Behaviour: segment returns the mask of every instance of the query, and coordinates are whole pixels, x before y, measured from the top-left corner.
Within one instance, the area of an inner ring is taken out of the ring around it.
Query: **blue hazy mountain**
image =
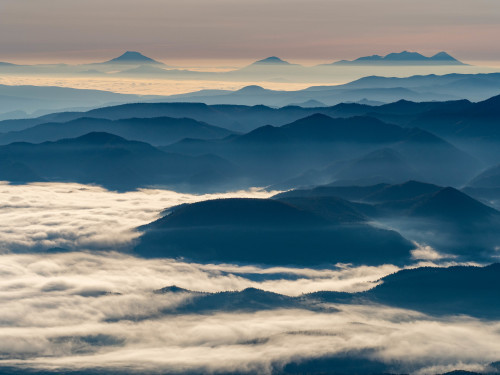
[[[235,131],[249,131],[261,126],[271,123],[279,125],[283,125],[316,112],[316,111],[299,107],[290,107],[279,109],[263,106],[256,106],[220,105],[210,106],[200,103],[136,103],[130,104],[106,107],[84,112],[56,113],[32,119],[4,121],[0,121],[0,131],[4,128],[3,132],[22,129],[49,122],[67,122],[81,117],[117,120],[132,118],[169,117],[180,118],[190,118],[216,125]]]
[[[235,95],[235,92],[226,90],[213,90],[209,92],[203,91],[169,96],[169,101],[186,102],[201,102],[208,104],[268,105],[281,107],[310,100],[316,100],[330,106],[344,102],[355,102],[366,100],[386,103],[404,100],[420,102],[427,101],[444,101],[464,99],[480,101],[500,93],[500,73],[474,74],[459,74],[453,73],[442,75],[420,75],[402,78],[377,76],[364,77],[346,84],[331,86],[314,86],[306,89],[294,91],[278,91],[268,90],[259,97],[251,96]],[[293,66],[286,69],[294,69]]]
[[[136,103],[130,104],[106,107],[84,112],[68,112],[56,113],[31,119],[0,121],[0,130],[4,132],[15,130],[20,130],[37,125],[50,122],[67,122],[81,117],[117,120],[131,118],[166,117],[183,118],[190,118],[224,127],[236,131],[249,131],[266,124],[283,125],[315,113],[330,114],[335,117],[339,116],[344,117],[348,115],[363,114],[368,108],[355,105],[349,106],[343,105],[327,108],[303,108],[298,106],[279,108],[273,108],[265,106],[223,105],[215,105],[211,106],[200,103]]]
[[[220,199],[184,205],[171,209],[166,216],[142,228],[143,234],[136,249],[137,254],[147,257],[185,258],[201,262],[239,262],[243,263],[313,265],[330,264],[340,262],[348,262],[370,264],[379,264],[387,262],[401,262],[409,258],[409,251],[415,246],[395,232],[376,228],[362,222],[353,222],[353,215],[359,215],[359,221],[363,217],[348,205],[310,201],[291,202],[265,199]]]
[[[276,107],[281,107],[296,103],[305,102],[311,100],[317,100],[329,106],[335,105],[344,102],[355,102],[366,99],[384,103],[387,103],[402,99],[413,101],[435,101],[452,100],[464,98],[468,98],[471,93],[463,92],[459,90],[447,90],[449,92],[431,91],[419,91],[418,87],[413,89],[401,87],[379,88],[351,88],[341,85],[337,86],[331,86],[327,91],[319,90],[279,91],[262,89],[259,95],[255,95],[255,91],[246,95],[239,91],[230,91],[211,93],[195,93],[179,94],[168,97],[168,101],[177,102],[200,102],[211,105],[221,104],[238,105],[266,105]],[[486,98],[492,95],[487,95],[482,98]],[[249,67],[248,69],[258,69]]]
[[[93,108],[112,105],[134,102],[157,98],[154,96],[143,96],[128,94],[120,94],[107,91],[68,88],[64,87],[40,86],[18,86],[0,85],[0,114],[16,111],[22,111],[36,115],[36,113],[42,115],[56,111],[81,111]]]
[[[382,209],[387,210],[404,214],[404,215],[429,219],[437,219],[449,223],[453,223],[457,225],[467,225],[476,222],[487,222],[491,220],[500,221],[500,212],[470,197],[464,193],[450,187],[447,187],[431,193],[404,200],[388,200],[378,205]]]
[[[274,198],[312,197],[338,197],[350,201],[362,201],[365,197],[378,192],[387,187],[393,186],[386,183],[382,183],[370,186],[340,186],[330,185],[318,186],[306,189],[294,189],[280,193],[274,196]]]
[[[289,62],[285,61],[280,58],[275,56],[273,56],[260,60],[257,61],[250,65],[256,66],[263,65],[280,66],[284,66],[293,65],[295,64],[290,64]]]
[[[404,61],[396,57],[402,54],[391,54],[388,62],[382,57],[369,65],[356,63],[338,64],[330,64],[312,67],[307,67],[287,62],[275,56],[257,61],[245,67],[229,71],[203,71],[169,67],[157,61],[138,52],[128,51],[121,56],[104,62],[79,65],[57,64],[27,65],[0,65],[0,73],[19,76],[36,76],[51,77],[63,75],[74,78],[117,78],[121,77],[181,80],[196,80],[235,82],[292,82],[303,83],[316,82],[320,83],[351,80],[361,78],[367,74],[367,68],[370,67],[370,74],[387,75],[389,64],[396,64],[398,68],[408,70],[408,74],[422,74],[450,72],[472,73],[488,70],[484,68],[469,67],[446,54],[442,53],[417,61]],[[473,91],[436,86],[431,90],[420,89],[416,90],[397,88],[386,89],[379,92],[370,90],[347,92],[343,96],[306,97],[297,94],[294,99],[290,93],[279,98],[266,96],[258,100],[244,102],[239,98],[224,97],[214,98],[215,92],[209,93],[201,101],[210,104],[261,104],[279,106],[316,100],[331,106],[343,101],[358,102],[365,99],[367,103],[388,102],[403,99],[416,101],[447,100],[464,98],[472,100],[484,99],[497,93],[492,93],[488,83],[476,85]],[[177,98],[190,102],[194,101],[188,98],[197,94],[192,94]]]
[[[399,53],[391,53],[384,56],[376,55],[361,57],[351,61],[347,60],[343,60],[332,63],[331,65],[466,65],[445,52],[440,52],[432,56],[428,57],[416,52],[403,51]]]
[[[408,239],[427,244],[444,253],[451,254],[470,260],[478,260],[491,259],[500,240],[500,212],[460,191],[450,187],[445,187],[413,181],[395,185],[381,184],[370,186],[322,186],[311,189],[296,190],[282,193],[273,198],[282,199],[304,198],[311,199],[340,198],[351,201],[357,211],[374,220],[384,223],[397,230]]]
[[[406,183],[393,185],[384,183],[368,186],[341,186],[331,185],[319,186],[309,189],[302,189],[292,190],[277,194],[274,198],[309,197],[339,197],[346,200],[353,201],[361,201],[371,203],[380,203],[394,200],[398,201],[412,199],[424,195],[434,193],[443,188],[436,185],[423,183],[416,181],[407,181]]]
[[[500,93],[500,73],[470,75],[460,74],[418,76],[403,78],[367,77],[344,85],[312,87],[308,89],[295,91],[273,91],[252,86],[247,89],[233,91],[223,90],[206,90],[201,92],[165,97],[157,100],[173,102],[191,102],[183,105],[179,103],[132,104],[128,106],[120,106],[104,108],[91,112],[74,114],[74,118],[83,117],[94,117],[112,119],[156,117],[188,117],[215,125],[226,127],[236,131],[248,131],[267,124],[282,125],[315,113],[321,113],[334,117],[344,117],[358,115],[369,115],[388,122],[405,125],[416,119],[419,115],[435,110],[445,115],[450,111],[465,110],[473,104],[463,100],[440,103],[436,101],[464,98],[475,100],[484,100]],[[62,95],[55,97],[45,92],[45,88],[32,88],[41,91],[39,98],[49,97],[52,107],[38,103],[23,103],[32,99],[32,92],[19,87],[3,86],[0,95],[25,99],[7,102],[4,112],[20,109],[32,112],[32,108],[55,108],[71,96]],[[7,130],[18,130],[47,121],[42,118],[26,122],[20,121],[9,124]],[[385,102],[396,102],[391,104],[372,106],[352,103],[337,105],[342,102],[351,101],[355,102],[367,98]],[[114,93],[115,97],[106,101],[149,101],[155,98],[133,96],[125,97]],[[331,107],[315,108],[303,108],[296,106],[286,106],[291,103],[306,103],[311,100],[320,102]],[[228,103],[233,105],[203,106],[200,102],[217,104]],[[62,94],[67,91],[85,93],[86,90],[60,89]],[[271,108],[260,105],[252,107],[247,105],[266,104],[285,108]],[[78,103],[69,103],[63,108],[76,107]],[[92,106],[94,106],[99,93],[94,93]],[[5,128],[8,123],[0,122],[0,129]],[[56,121],[56,115],[52,115],[51,121]],[[71,120],[64,114],[64,121]]]
[[[281,126],[262,126],[245,134],[232,136],[230,131],[195,120],[181,118],[187,115],[234,129],[243,128],[271,120],[282,121],[318,111],[314,108],[288,107],[277,109],[261,106],[211,106],[189,103],[155,103],[133,104],[102,108],[82,113],[61,113],[36,119],[7,121],[0,124],[5,129],[32,127],[19,132],[0,134],[0,142],[23,141],[37,142],[79,136],[92,131],[102,131],[159,145],[183,140],[164,149],[171,152],[194,155],[215,154],[241,167],[247,177],[250,185],[264,186],[287,183],[289,187],[339,181],[351,184],[372,184],[376,182],[398,183],[412,178],[437,184],[457,186],[466,183],[480,171],[481,166],[477,160],[446,141],[424,130],[407,127],[420,116],[433,113],[437,118],[456,115],[457,111],[479,115],[479,109],[486,108],[494,114],[496,109],[491,104],[496,98],[481,103],[459,102],[431,103],[414,103],[402,101],[377,107],[354,104],[345,104],[322,109],[341,118],[333,118],[320,114],[314,114]],[[493,132],[485,126],[471,134],[471,141],[476,142],[478,133],[491,142]],[[399,120],[403,126],[393,125],[375,118],[377,116]],[[364,111],[375,117],[344,117]],[[150,118],[167,114],[174,118]],[[247,90],[261,90],[250,86]],[[140,119],[144,115],[150,119]],[[262,168],[264,162],[268,167]]]
[[[322,168],[317,165],[297,176],[269,187],[269,189],[287,189],[305,186],[322,185],[333,183],[340,185],[371,185],[379,183],[400,183],[410,180],[417,180],[447,185],[459,185],[469,181],[481,167],[480,162],[447,142],[425,131],[418,129],[408,130],[407,138],[388,147],[384,147],[352,159],[340,159]],[[458,165],[457,160],[462,160]]]
[[[335,179],[343,181],[356,181],[360,185],[366,185],[366,181],[372,181],[379,178],[382,182],[391,182],[406,181],[412,179],[419,179],[419,173],[405,159],[403,155],[392,149],[388,148],[384,148],[372,152],[353,161],[341,169],[335,174]]]
[[[363,185],[377,177],[381,182],[399,182],[409,179],[418,179],[441,184],[454,185],[466,182],[480,170],[475,159],[445,141],[425,131],[392,125],[370,117],[332,118],[318,113],[280,127],[264,126],[242,135],[234,134],[227,130],[193,120],[160,117],[146,119],[134,118],[115,120],[92,118],[84,118],[58,123],[53,121],[20,131],[0,135],[0,142],[23,141],[37,142],[79,136],[93,131],[108,132],[128,138],[153,143],[157,145],[179,141],[162,149],[171,153],[198,156],[209,154],[228,160],[239,168],[246,180],[246,187],[274,185],[294,178],[313,168],[329,182],[336,180],[346,180],[355,181],[364,178]],[[175,114],[186,112],[186,107],[201,113],[212,113],[222,118],[221,112],[233,113],[242,108],[222,108],[191,104],[162,105],[144,104],[119,107],[105,108],[86,113],[96,116],[132,116],[145,111],[144,107],[152,109],[151,115],[167,110]],[[242,107],[243,111],[248,111],[254,116],[274,110],[266,108]],[[45,117],[44,120],[66,120],[74,115],[70,113]],[[344,166],[335,170],[331,164]],[[241,187],[238,181],[234,187]],[[16,120],[9,124],[18,124]]]
[[[477,188],[484,188],[493,189],[500,188],[500,165],[496,165],[482,172],[472,180],[469,184],[470,187]]]
[[[440,191],[442,187],[432,184],[424,183],[417,181],[411,180],[401,184],[380,186],[378,190],[376,186],[372,186],[373,190],[368,194],[358,198],[367,202],[378,203],[384,203],[398,201],[406,201],[418,198],[419,197],[432,195]]]
[[[65,138],[74,138],[92,132],[108,132],[126,138],[145,142],[157,145],[166,145],[186,138],[213,139],[226,137],[232,134],[229,130],[186,118],[177,118],[163,117],[140,119],[142,118],[134,118],[119,120],[112,120],[82,117],[68,122],[51,122],[39,125],[23,130],[0,134],[0,144],[6,144],[19,141],[37,143],[45,141],[53,141]]]
[[[0,157],[2,161],[20,164],[26,172],[13,182],[29,182],[38,177],[43,181],[68,181],[101,185],[111,189],[128,190],[149,186],[176,188],[182,190],[195,190],[201,186],[205,190],[214,188],[223,189],[226,183],[234,184],[235,168],[232,164],[218,157],[207,155],[195,157],[166,153],[146,143],[135,141],[129,141],[112,134],[100,132],[93,132],[80,137],[36,144],[24,142],[14,143],[0,147]],[[0,180],[8,180],[12,174],[2,169],[0,173]]]
[[[404,128],[369,117],[333,118],[319,114],[315,114],[280,127],[264,126],[242,135],[214,141],[185,140],[169,146],[163,149],[171,152],[196,155],[203,153],[215,154],[232,161],[243,168],[256,185],[265,186],[277,184],[286,181],[314,168],[331,181],[338,179],[331,171],[330,165],[336,161],[355,160],[346,165],[343,171],[337,171],[341,177],[368,177],[381,176],[388,179],[392,177],[399,181],[421,177],[430,182],[453,185],[467,182],[471,178],[479,171],[480,167],[475,159],[443,140],[423,130]],[[374,151],[392,146],[395,151]],[[394,160],[396,153],[403,155],[399,160]],[[397,163],[399,168],[391,174],[391,170]],[[261,168],[265,162],[266,168]]]
[[[312,99],[301,103],[291,103],[290,106],[296,106],[306,108],[318,108],[327,107],[325,104],[317,100]]]
[[[500,219],[500,212],[472,198],[466,194],[456,189],[415,181],[408,181],[401,184],[380,184],[369,186],[319,186],[311,189],[293,190],[276,195],[274,199],[309,198],[319,198],[336,197],[352,201],[361,202],[374,205],[380,210],[390,211],[390,215],[410,216],[421,217],[431,219],[438,219],[452,223],[461,224],[476,221],[487,221],[491,219]]]
[[[437,110],[427,112],[420,115],[410,122],[412,126],[418,126],[426,129],[430,129],[437,134],[451,140],[464,149],[476,155],[489,164],[497,163],[500,156],[500,152],[498,146],[500,139],[500,130],[498,126],[498,117],[500,114],[500,96],[496,96],[484,101],[450,108],[441,111]]]
[[[164,64],[135,51],[127,51],[121,55],[117,57],[100,64],[112,64],[135,65],[164,65]]]
[[[90,117],[114,120],[127,118],[170,117],[182,118],[187,117],[232,129],[238,131],[249,131],[266,124],[283,125],[316,113],[320,113],[334,117],[346,117],[369,114],[373,117],[386,118],[392,122],[409,122],[418,115],[431,110],[449,107],[453,105],[462,107],[471,103],[465,101],[453,102],[434,102],[416,103],[402,100],[398,102],[375,107],[353,103],[341,104],[330,107],[303,108],[299,106],[290,106],[279,108],[273,108],[260,105],[256,106],[234,105],[207,105],[200,103],[137,103],[100,108],[84,112],[62,113],[56,113],[31,119],[0,122],[0,129],[6,129],[3,131],[17,130],[48,122],[65,122],[82,117]],[[258,91],[250,86],[249,90]]]
[[[17,119],[25,119],[29,117],[28,113],[22,110],[12,110],[14,111],[5,112],[1,114],[0,115],[0,121],[4,120]]]

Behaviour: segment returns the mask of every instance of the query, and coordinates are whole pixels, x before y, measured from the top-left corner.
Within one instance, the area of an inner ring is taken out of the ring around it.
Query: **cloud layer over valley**
[[[413,311],[372,304],[330,304],[322,302],[312,308],[299,306],[241,310],[221,306],[210,312],[200,313],[195,310],[175,311],[196,297],[191,293],[182,291],[161,293],[154,292],[171,284],[188,290],[214,293],[255,288],[294,297],[321,290],[355,292],[367,290],[378,284],[380,278],[400,270],[393,265],[351,267],[347,265],[319,269],[222,264],[198,264],[169,259],[143,259],[112,250],[131,247],[138,234],[134,229],[157,218],[165,208],[178,204],[219,197],[266,197],[272,194],[254,191],[198,196],[159,190],[143,190],[125,193],[112,192],[98,187],[75,184],[40,183],[27,185],[0,185],[0,229],[2,233],[0,261],[0,369],[27,369],[57,371],[97,370],[101,373],[131,372],[168,373],[202,372],[225,373],[233,372],[268,373],[285,368],[292,362],[301,366],[310,361],[332,358],[353,357],[388,371],[420,374],[437,373],[458,369],[477,371],[488,370],[489,364],[500,359],[500,326],[498,322],[484,321],[464,316],[443,316],[436,318]],[[421,245],[417,250],[416,258],[428,258],[433,249]],[[69,252],[38,252],[52,247],[68,248]]]
[[[432,364],[432,372],[456,369],[483,370],[487,364],[500,358],[500,325],[496,322],[485,322],[465,317],[432,318],[416,312],[374,305],[333,305],[337,310],[278,309],[269,311],[222,311],[205,314],[163,314],[192,297],[186,293],[152,293],[156,289],[174,283],[192,289],[214,291],[239,289],[250,286],[293,294],[316,289],[354,289],[345,283],[358,284],[393,271],[395,267],[348,269],[334,271],[300,270],[265,270],[254,267],[238,268],[234,266],[195,265],[162,260],[144,260],[116,254],[65,253],[45,255],[34,254],[2,255],[0,270],[0,366],[18,366],[40,369],[78,369],[93,368],[110,369],[125,368],[155,372],[160,371],[230,372],[235,370],[264,373],[283,366],[289,362],[321,357],[350,354],[381,363],[393,370],[426,373],[426,367]],[[296,279],[264,280],[272,271],[295,275]],[[263,281],[253,282],[240,274],[263,275]]]

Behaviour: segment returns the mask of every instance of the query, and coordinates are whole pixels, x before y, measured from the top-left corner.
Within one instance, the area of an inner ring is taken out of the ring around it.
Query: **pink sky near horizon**
[[[1,0],[0,5],[0,60],[21,63],[90,62],[103,61],[116,56],[127,50],[136,50],[171,65],[196,66],[223,65],[240,66],[257,59],[275,55],[296,62],[310,64],[356,58],[360,56],[411,50],[430,55],[443,50],[466,62],[479,61],[497,65],[500,60],[500,50],[497,45],[500,35],[500,1],[495,0],[215,0],[47,0]]]

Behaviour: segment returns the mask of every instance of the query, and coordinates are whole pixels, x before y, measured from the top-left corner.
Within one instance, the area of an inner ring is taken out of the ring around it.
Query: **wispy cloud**
[[[199,372],[242,371],[266,373],[291,361],[358,352],[364,353],[370,359],[380,361],[396,371],[429,373],[443,369],[469,368],[478,370],[500,357],[500,322],[484,322],[466,317],[432,318],[416,312],[374,305],[333,305],[340,310],[334,313],[318,312],[298,309],[249,312],[217,312],[209,314],[162,315],[161,311],[178,305],[190,296],[185,294],[154,294],[153,289],[174,283],[192,289],[218,290],[239,289],[251,285],[266,289],[270,285],[250,281],[242,276],[228,275],[230,271],[267,273],[277,271],[246,267],[187,264],[164,260],[144,260],[117,254],[66,253],[48,255],[0,255],[0,365],[55,369],[83,369],[91,367],[106,369],[127,369],[152,372]],[[279,269],[311,278],[310,283],[314,283],[314,277],[332,275],[334,271]],[[300,291],[301,286],[291,280],[281,280],[275,289]],[[358,270],[346,269],[338,271],[346,279],[356,279]],[[153,318],[133,320],[133,316]]]
[[[205,314],[165,315],[161,313],[193,298],[188,294],[155,294],[154,290],[171,285],[197,291],[216,292],[253,287],[293,296],[320,290],[357,291],[369,289],[382,277],[399,269],[391,264],[378,267],[339,265],[331,269],[311,269],[280,267],[267,268],[247,265],[187,263],[170,259],[143,259],[110,250],[132,244],[137,235],[133,229],[156,218],[161,210],[176,204],[223,196],[267,197],[267,193],[252,191],[218,195],[196,196],[156,190],[145,190],[121,194],[94,187],[75,184],[34,184],[21,186],[0,185],[0,217],[1,245],[5,253],[0,254],[0,366],[30,367],[40,369],[85,369],[90,367],[113,370],[126,368],[138,372],[232,372],[267,373],[289,362],[355,352],[384,363],[396,372],[435,373],[460,368],[480,371],[490,362],[500,359],[500,322],[485,322],[465,317],[432,318],[417,312],[373,305],[333,305],[339,312],[313,311],[298,309],[246,312],[222,311]],[[64,246],[78,251],[63,253],[15,253],[35,247]],[[424,247],[421,251],[428,255],[432,250]],[[421,264],[433,265],[432,259]]]

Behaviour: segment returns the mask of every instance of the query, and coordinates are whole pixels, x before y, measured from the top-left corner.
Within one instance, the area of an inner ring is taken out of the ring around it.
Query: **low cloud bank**
[[[109,250],[130,247],[138,236],[135,228],[157,219],[163,209],[182,203],[191,203],[207,199],[241,197],[266,198],[274,193],[255,190],[216,194],[197,195],[178,193],[173,191],[154,189],[142,189],[137,191],[122,193],[113,192],[96,186],[84,185],[73,183],[36,183],[24,185],[10,185],[4,182],[0,182],[0,251],[23,251],[33,248],[45,249],[55,247],[61,247],[71,249],[88,249]]]
[[[117,253],[97,253],[76,252],[56,254],[0,254],[0,366],[28,367],[39,369],[66,369],[73,370],[95,368],[156,372],[218,372],[247,371],[253,373],[268,373],[290,362],[328,356],[362,353],[367,359],[381,362],[395,372],[434,373],[455,368],[484,369],[487,364],[500,358],[500,322],[486,322],[466,317],[432,318],[421,313],[375,305],[333,305],[339,312],[294,309],[250,312],[216,312],[209,314],[164,315],[161,311],[177,306],[192,297],[186,293],[155,294],[153,290],[173,284],[189,289],[209,291],[240,290],[250,286],[292,295],[313,290],[354,290],[371,287],[378,278],[397,269],[393,266],[351,268],[347,266],[330,270],[295,269],[228,265],[203,265],[163,259],[148,260]]]
[[[48,184],[0,185],[0,250],[0,348],[0,367],[28,368],[48,370],[128,370],[139,373],[230,372],[269,373],[290,363],[328,356],[353,354],[385,364],[388,371],[419,374],[438,373],[455,369],[484,370],[489,363],[500,359],[500,322],[486,322],[466,317],[442,317],[438,319],[411,311],[373,305],[332,305],[335,309],[278,309],[270,311],[242,312],[219,311],[207,314],[164,315],[163,311],[183,304],[191,297],[189,293],[156,294],[155,290],[172,285],[195,291],[213,292],[244,289],[252,287],[292,296],[322,290],[355,292],[370,289],[384,276],[400,269],[394,265],[385,265],[377,267],[341,265],[327,269],[313,269],[222,264],[198,264],[166,259],[143,259],[110,250],[130,247],[138,235],[133,229],[156,219],[162,210],[172,205],[219,197],[266,197],[271,194],[254,191],[198,196],[159,190],[144,190],[126,193],[111,192],[97,187],[74,184]],[[423,260],[419,265],[434,265],[441,257],[434,249],[416,244],[415,260]],[[60,253],[18,253],[28,249],[62,247],[78,251]]]

